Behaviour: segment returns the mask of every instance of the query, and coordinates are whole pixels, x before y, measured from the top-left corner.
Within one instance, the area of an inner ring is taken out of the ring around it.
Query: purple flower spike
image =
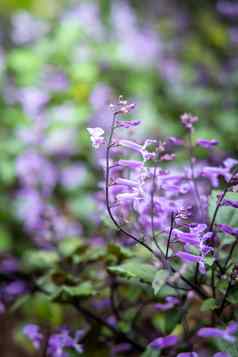
[[[217,353],[216,353],[212,356],[215,357],[231,357],[231,355],[225,352],[219,352]]]
[[[200,139],[196,141],[196,144],[204,148],[209,149],[210,149],[215,146],[218,145],[219,142],[218,141],[214,139],[210,140],[204,139]]]
[[[197,353],[195,352],[183,352],[181,353],[180,353],[176,356],[179,357],[199,357]]]
[[[40,347],[41,343],[43,339],[43,336],[40,330],[39,326],[38,326],[34,324],[27,324],[23,329],[23,334],[29,339],[30,339],[34,347],[38,350]]]
[[[149,346],[155,349],[161,350],[160,349],[172,346],[177,344],[178,340],[178,337],[173,335],[168,336],[162,337],[156,339],[151,342]]]

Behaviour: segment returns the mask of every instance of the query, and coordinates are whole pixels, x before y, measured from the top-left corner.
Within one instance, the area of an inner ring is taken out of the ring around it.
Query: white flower
[[[103,144],[105,143],[105,140],[103,136],[104,134],[104,130],[101,128],[97,127],[95,128],[87,128],[88,131],[90,135],[90,138],[92,142],[93,147],[97,149]]]

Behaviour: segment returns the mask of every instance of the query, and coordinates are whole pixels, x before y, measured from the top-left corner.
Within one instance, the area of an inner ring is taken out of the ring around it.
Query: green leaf
[[[211,311],[215,310],[219,306],[214,298],[208,298],[210,299],[206,299],[201,306],[201,311],[205,312],[207,311]]]
[[[238,216],[236,210],[234,208],[226,206],[221,206],[218,211],[218,215],[217,213],[215,224],[227,224],[233,226],[238,226]],[[217,195],[223,191],[216,190],[214,191],[213,191],[210,197],[209,204],[209,216],[210,220],[212,220],[217,204]],[[238,193],[228,192],[225,196],[226,199],[238,200]]]
[[[116,266],[109,267],[108,270],[113,273],[120,275],[129,279],[132,278],[136,278],[144,282],[148,283],[152,283],[154,276],[156,272],[156,268],[154,266],[147,264],[134,260],[131,260],[123,264]]]
[[[215,341],[215,343],[220,351],[225,352],[227,352],[232,357],[237,357],[238,355],[238,344],[236,343],[229,343],[221,339],[216,338]]]
[[[59,261],[59,257],[57,253],[53,251],[48,251],[41,250],[37,251],[29,251],[25,254],[23,259],[26,266],[27,267],[33,269],[38,269],[42,270],[50,268],[55,266]]]
[[[75,298],[80,299],[84,299],[95,295],[96,291],[93,287],[92,283],[90,282],[84,282],[77,286],[64,286],[60,287],[56,293],[52,296],[52,300],[55,301],[69,301]]]
[[[159,357],[160,355],[160,351],[150,348],[152,347],[147,347],[143,354],[141,354],[141,357]]]
[[[164,269],[157,271],[153,280],[152,285],[154,292],[155,295],[157,295],[162,287],[165,285],[166,281],[169,276],[169,272],[166,270],[162,270]]]

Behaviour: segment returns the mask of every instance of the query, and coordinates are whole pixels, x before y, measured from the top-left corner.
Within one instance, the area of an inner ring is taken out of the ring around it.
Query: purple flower
[[[180,353],[176,356],[179,357],[199,357],[199,355],[195,352],[183,352],[181,353]]]
[[[209,140],[205,139],[200,139],[196,141],[196,144],[202,147],[207,149],[211,149],[212,147],[217,145],[219,142],[217,140],[213,139]]]
[[[180,259],[186,263],[190,262],[197,263],[201,262],[202,258],[201,256],[197,256],[187,252],[185,252],[180,251],[176,253],[176,257],[177,255]]]
[[[38,326],[34,324],[27,324],[23,329],[23,334],[29,339],[30,339],[34,347],[38,350],[40,347],[41,343],[43,339],[43,336],[40,330],[39,326]]]
[[[174,229],[173,232],[173,236],[180,241],[186,244],[190,244],[192,245],[199,246],[200,242],[198,235],[192,232],[184,232],[177,229]]]
[[[233,342],[237,339],[232,335],[236,331],[232,330],[230,332],[229,327],[224,330],[219,328],[208,327],[206,328],[202,328],[198,331],[197,335],[201,337],[212,337],[221,338],[229,342]]]
[[[4,289],[4,295],[5,295],[7,300],[11,300],[11,299],[16,297],[19,295],[24,294],[27,290],[25,282],[21,280],[16,280],[16,281],[9,283]]]
[[[222,204],[224,206],[229,206],[234,208],[238,208],[238,201],[230,199],[223,199]]]
[[[151,347],[159,350],[163,348],[169,347],[177,344],[178,340],[178,337],[174,335],[168,335],[170,336],[160,337],[152,341],[149,345]]]
[[[127,148],[131,149],[140,153],[142,152],[142,146],[132,141],[128,140],[119,140],[118,144],[126,148]]]
[[[103,144],[105,143],[105,140],[103,136],[104,134],[104,130],[101,128],[97,127],[95,128],[87,128],[88,131],[90,135],[90,138],[92,142],[93,147],[97,149]]]
[[[238,237],[238,228],[235,228],[230,226],[226,224],[217,224],[217,226],[221,231],[225,233],[233,236]]]
[[[49,339],[47,353],[52,357],[65,357],[69,355],[65,353],[65,349],[72,349],[79,353],[82,353],[82,349],[81,345],[78,344],[79,339],[82,337],[82,331],[78,331],[75,333],[75,337],[73,338],[69,335],[69,331],[67,329],[63,328],[58,332],[51,335]]]
[[[28,115],[34,117],[40,113],[49,100],[48,95],[38,88],[29,87],[21,90],[19,94],[19,100],[23,107],[24,112]]]
[[[132,120],[128,121],[122,120],[117,120],[116,123],[116,127],[120,127],[128,129],[129,128],[137,126],[141,123],[139,120]]]
[[[228,353],[224,352],[220,352],[216,353],[212,356],[215,357],[230,357],[232,356]]]
[[[166,302],[164,303],[159,303],[155,305],[155,307],[157,310],[166,311],[173,308],[174,306],[179,304],[180,303],[179,299],[176,299],[178,298],[171,296],[169,296],[165,298]]]
[[[198,117],[194,116],[193,115],[188,113],[184,113],[180,118],[182,123],[186,129],[190,130],[190,132],[193,128],[193,124],[194,124],[198,121]]]
[[[143,163],[141,161],[133,160],[119,160],[118,163],[120,166],[132,169],[142,168],[143,167]]]
[[[63,168],[61,174],[61,181],[62,185],[66,188],[72,189],[77,187],[82,184],[86,180],[87,174],[86,168],[82,165],[72,165]]]

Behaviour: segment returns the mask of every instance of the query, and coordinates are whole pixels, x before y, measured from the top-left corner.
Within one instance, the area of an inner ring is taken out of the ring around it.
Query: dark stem
[[[135,341],[125,334],[119,330],[114,326],[110,324],[102,318],[96,315],[86,308],[81,305],[77,302],[75,302],[74,305],[77,310],[84,315],[87,319],[92,320],[101,325],[105,327],[112,332],[115,336],[120,338],[124,341],[128,342],[129,343],[138,351],[142,352],[145,350],[145,346],[143,346]]]
[[[171,238],[173,229],[174,227],[174,222],[175,218],[173,212],[171,213],[170,228],[168,239],[167,242],[166,252],[165,256],[167,260],[168,256],[168,255],[170,243]]]
[[[230,290],[232,286],[232,279],[231,277],[225,293],[220,307],[218,310],[217,314],[219,317],[222,313],[226,303],[226,300],[228,296]]]

